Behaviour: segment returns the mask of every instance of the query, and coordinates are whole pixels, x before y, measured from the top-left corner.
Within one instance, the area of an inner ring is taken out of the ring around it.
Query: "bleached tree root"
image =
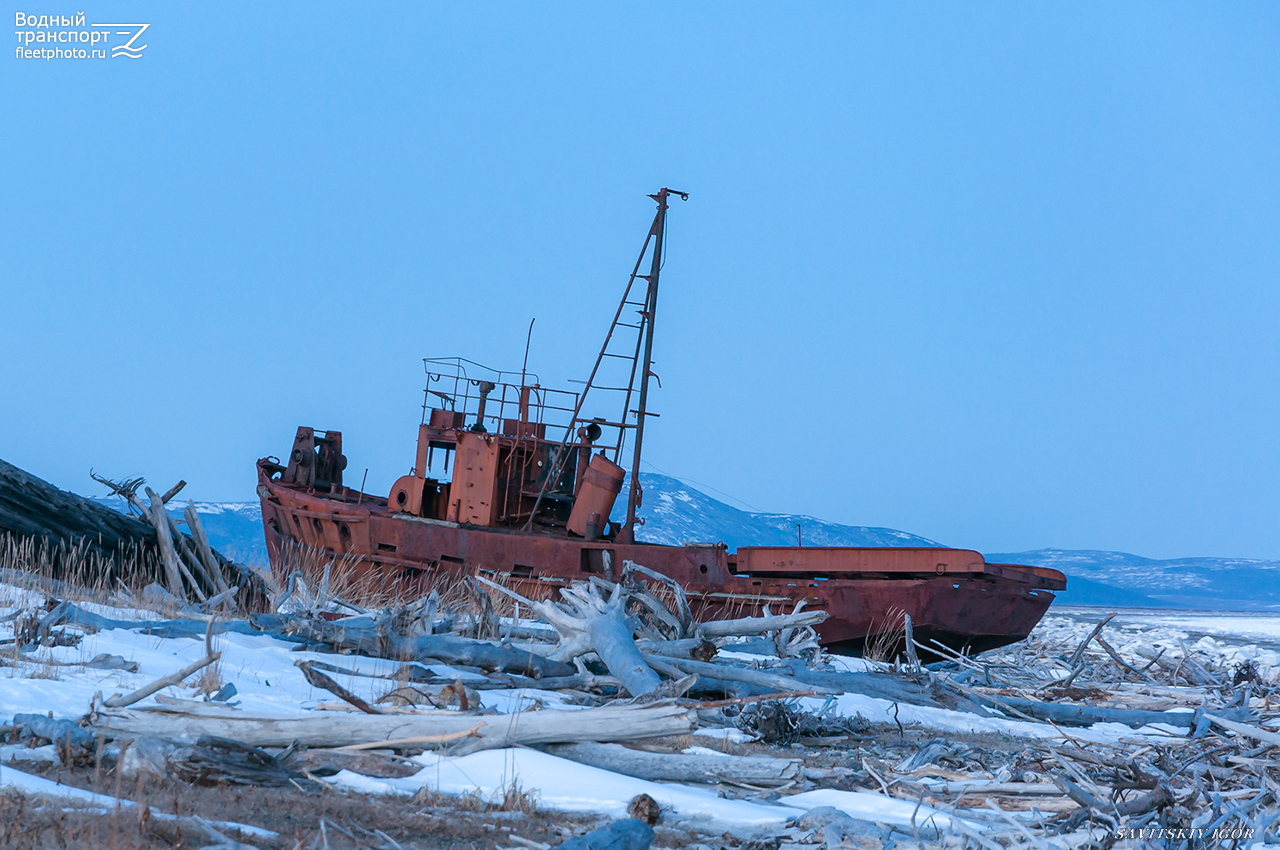
[[[609,600],[603,599],[593,585],[581,583],[560,589],[565,601],[561,603],[550,601],[535,602],[482,577],[478,577],[479,581],[527,605],[554,628],[560,636],[562,642],[548,657],[554,661],[566,661],[594,652],[613,676],[618,679],[633,697],[653,693],[661,685],[661,679],[646,662],[633,638],[633,627],[628,625],[625,615],[626,594],[621,584],[614,585]]]

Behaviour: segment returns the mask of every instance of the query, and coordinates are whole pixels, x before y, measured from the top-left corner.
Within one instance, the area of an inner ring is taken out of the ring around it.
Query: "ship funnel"
[[[607,521],[617,497],[621,490],[626,471],[601,453],[592,457],[575,500],[567,525],[568,531],[581,537],[588,537],[590,520],[594,515],[597,532],[602,521]]]

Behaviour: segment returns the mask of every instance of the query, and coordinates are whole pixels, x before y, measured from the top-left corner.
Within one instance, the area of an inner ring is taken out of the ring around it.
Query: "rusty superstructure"
[[[657,301],[669,200],[686,194],[665,189],[652,196],[658,209],[588,379],[577,392],[545,388],[532,372],[500,372],[460,358],[424,360],[427,378],[414,467],[384,497],[353,490],[344,484],[345,459],[340,432],[299,428],[287,462],[267,457],[257,462],[266,541],[274,569],[284,570],[283,554],[291,544],[358,559],[356,569],[412,592],[426,592],[441,573],[478,571],[500,577],[524,595],[545,597],[570,580],[595,575],[609,580],[628,559],[664,573],[683,585],[697,616],[704,619],[792,607],[799,602],[831,613],[820,629],[821,642],[834,650],[856,652],[879,631],[902,623],[898,610],[911,616],[918,642],[937,640],[952,648],[979,651],[1020,640],[1034,627],[1066,581],[1058,570],[989,563],[976,551],[942,548],[742,547],[731,554],[723,543],[693,542],[674,547],[637,541],[642,503],[639,470],[648,406]]]

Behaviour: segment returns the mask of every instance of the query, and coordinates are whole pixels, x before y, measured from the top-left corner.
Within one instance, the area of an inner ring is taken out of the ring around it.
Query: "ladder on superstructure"
[[[676,195],[687,201],[688,193],[663,188],[657,193],[649,196],[658,203],[657,211],[590,374],[575,406],[572,418],[525,527],[529,528],[550,483],[559,480],[570,453],[569,444],[580,428],[592,425],[617,428],[617,439],[611,447],[614,462],[622,466],[628,431],[634,431],[626,518],[617,537],[618,542],[633,543],[637,509],[640,496],[639,473],[645,421],[648,414],[648,383],[652,373],[653,336],[669,195]],[[583,406],[592,391],[621,394],[621,414],[615,422],[582,417]],[[603,383],[610,370],[601,367],[614,361],[620,365],[615,381]],[[647,255],[650,261],[648,274],[640,274]],[[628,307],[636,308],[634,321],[627,315]],[[644,287],[637,286],[637,281],[644,281]],[[634,345],[629,341],[634,331]]]

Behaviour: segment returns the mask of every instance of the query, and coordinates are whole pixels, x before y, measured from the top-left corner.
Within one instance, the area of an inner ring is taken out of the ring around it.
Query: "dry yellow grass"
[[[892,663],[895,659],[891,656],[896,653],[896,648],[905,641],[905,613],[900,607],[887,610],[881,619],[875,621],[867,637],[862,656],[869,661],[887,663]]]
[[[154,555],[144,547],[132,546],[109,558],[102,557],[83,543],[69,544],[64,541],[54,544],[43,538],[20,538],[10,534],[0,535],[0,575],[9,570],[20,572],[35,580],[31,589],[43,589],[35,586],[54,587],[50,582],[61,582],[57,588],[59,596],[100,602],[122,587],[134,593],[158,578],[160,571]],[[21,580],[10,574],[8,580]]]

